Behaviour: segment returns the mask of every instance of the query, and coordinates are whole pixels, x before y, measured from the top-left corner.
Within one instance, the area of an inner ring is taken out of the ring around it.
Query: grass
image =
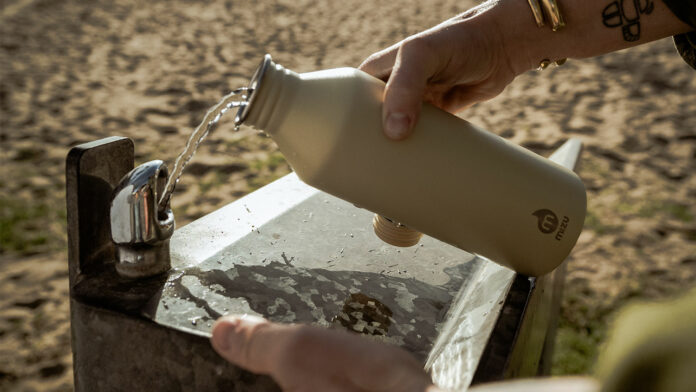
[[[274,151],[276,152],[272,152],[264,159],[255,160],[249,165],[251,169],[257,173],[265,169],[272,171],[274,171],[280,167],[287,164],[283,154],[278,151]]]
[[[277,173],[273,172],[275,173],[271,173],[260,175],[256,175],[248,179],[248,183],[249,191],[250,192],[254,191],[262,187],[279,178],[284,174]]]
[[[642,217],[651,217],[658,213],[665,213],[673,218],[686,223],[693,221],[694,219],[689,210],[688,206],[669,201],[659,202],[652,203],[642,206],[638,213]]]
[[[253,175],[248,178],[249,192],[253,191],[273,181],[290,172],[290,168],[282,154],[278,151],[273,151],[264,160],[256,160],[250,163],[250,170]]]
[[[552,375],[591,375],[595,373],[595,365],[613,325],[613,321],[626,305],[635,301],[654,300],[658,298],[668,298],[680,293],[683,287],[677,285],[666,285],[653,277],[648,270],[616,282],[622,289],[620,293],[613,297],[608,297],[597,291],[590,289],[587,282],[566,283],[563,304],[559,320],[552,365]]]
[[[278,151],[269,153],[264,159],[257,159],[249,163],[249,172],[247,178],[247,183],[249,188],[248,192],[251,192],[275,180],[288,173],[290,169],[283,155]],[[223,173],[215,171],[207,175],[197,183],[200,192],[203,194],[229,181],[229,176]]]
[[[214,171],[206,176],[198,182],[198,186],[201,193],[204,194],[208,191],[217,187],[225,183],[228,179],[227,175],[219,171]]]
[[[43,202],[34,203],[21,199],[5,197],[0,197],[0,254],[13,253],[21,255],[30,255],[64,246],[64,240],[49,229],[54,222],[65,222],[65,213],[63,209],[55,209]]]
[[[601,346],[606,336],[606,326],[598,323],[589,327],[582,328],[576,324],[562,317],[559,323],[556,339],[555,350],[553,356],[552,375],[583,375],[592,374],[594,370],[594,366]]]
[[[0,254],[11,252],[16,252],[22,254],[37,246],[44,245],[48,240],[45,234],[40,232],[36,221],[49,214],[49,209],[45,204],[33,205],[16,200],[5,198],[0,199]]]
[[[269,155],[269,156],[266,162],[267,162],[267,167],[272,171],[274,171],[279,167],[286,164],[286,161],[282,153],[278,152],[274,152]]]
[[[620,226],[606,224],[602,222],[598,215],[591,210],[588,210],[586,214],[584,225],[584,229],[589,230],[595,231],[598,235],[602,235],[608,233],[614,232],[620,229]]]
[[[622,202],[616,205],[617,211],[623,214],[630,215],[634,215],[643,218],[651,218],[660,215],[666,215],[674,219],[687,223],[694,221],[694,217],[690,210],[689,206],[668,200],[648,200],[640,202],[638,201],[632,202]]]
[[[556,338],[551,371],[552,375],[590,375],[594,373],[594,367],[615,313],[625,302],[635,297],[640,291],[644,282],[640,280],[631,284],[629,288],[616,297],[598,297],[599,293],[594,290],[589,281],[580,280],[566,282]]]

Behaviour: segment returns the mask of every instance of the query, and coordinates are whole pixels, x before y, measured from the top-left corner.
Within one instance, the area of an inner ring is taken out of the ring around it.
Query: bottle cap
[[[401,224],[393,221],[378,214],[375,214],[373,220],[373,227],[376,235],[385,242],[392,245],[400,247],[409,247],[417,244],[422,236],[422,233],[419,232]]]

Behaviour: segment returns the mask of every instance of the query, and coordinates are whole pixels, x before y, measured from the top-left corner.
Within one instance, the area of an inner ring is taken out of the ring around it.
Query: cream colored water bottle
[[[575,173],[429,104],[425,104],[412,136],[403,141],[390,141],[382,132],[381,110],[384,82],[356,69],[344,68],[299,74],[273,63],[268,54],[251,80],[248,104],[240,109],[236,121],[267,132],[275,141],[299,177],[308,184],[426,234],[467,251],[479,254],[526,275],[537,276],[551,271],[563,261],[574,245],[582,229],[586,207],[585,187]]]

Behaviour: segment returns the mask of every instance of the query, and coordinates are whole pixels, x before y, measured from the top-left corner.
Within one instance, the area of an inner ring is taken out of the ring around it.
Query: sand
[[[266,51],[287,68],[303,71],[358,64],[369,54],[464,10],[475,1],[448,0],[371,2],[353,0],[237,1],[178,2],[4,0],[0,15],[0,252],[0,390],[57,391],[72,390],[69,330],[64,198],[64,160],[70,146],[112,135],[128,136],[136,142],[136,164],[159,158],[172,164],[192,128],[224,93],[244,85]],[[556,372],[587,372],[607,321],[618,307],[630,299],[663,297],[695,285],[696,275],[696,72],[682,62],[668,39],[644,46],[521,76],[501,96],[461,113],[461,117],[545,155],[570,137],[580,137],[586,145],[578,171],[588,188],[589,212],[584,231],[570,259]],[[185,224],[228,203],[291,170],[272,142],[249,129],[234,133],[231,121],[224,122],[205,142],[182,179],[173,200],[178,224]]]

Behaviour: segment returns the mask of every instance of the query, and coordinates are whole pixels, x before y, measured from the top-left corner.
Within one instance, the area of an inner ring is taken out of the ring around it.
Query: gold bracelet
[[[544,18],[542,10],[538,1],[536,0],[528,0],[528,2],[531,8],[534,17],[538,27],[543,27],[544,25]]]
[[[550,59],[544,59],[541,61],[537,70],[543,70],[549,67],[552,63],[557,66],[560,66],[564,64],[567,60],[567,58],[563,58],[555,61],[551,61]]]
[[[551,20],[552,25],[552,29],[554,32],[566,26],[561,14],[556,0],[540,0],[543,5],[546,12]],[[538,0],[528,0],[531,9],[538,27],[544,27],[544,14],[541,8]],[[552,62],[550,59],[543,59],[539,65],[538,70],[544,70],[553,63],[557,66],[563,65],[567,61],[566,57]]]
[[[552,30],[556,31],[564,27],[565,23],[561,14],[556,0],[540,0],[551,20],[552,26]]]

